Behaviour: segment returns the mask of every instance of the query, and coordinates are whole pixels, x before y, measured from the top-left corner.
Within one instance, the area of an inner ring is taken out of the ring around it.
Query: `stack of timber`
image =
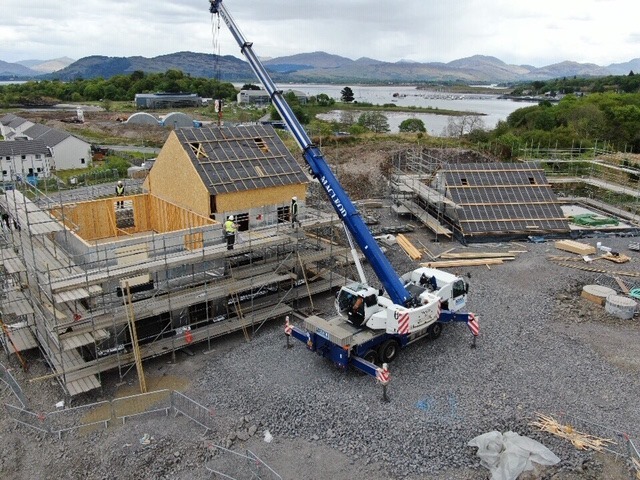
[[[589,255],[597,253],[595,247],[590,245],[578,242],[571,240],[562,240],[560,241],[556,241],[554,245],[557,249],[574,253],[582,255]]]
[[[480,266],[499,265],[506,261],[515,260],[515,251],[503,252],[474,252],[452,253],[448,251],[435,257],[442,259],[420,264],[423,266],[433,268],[440,268],[464,266]]]
[[[395,237],[397,242],[403,249],[412,260],[420,260],[422,257],[422,253],[402,234],[400,234]]]

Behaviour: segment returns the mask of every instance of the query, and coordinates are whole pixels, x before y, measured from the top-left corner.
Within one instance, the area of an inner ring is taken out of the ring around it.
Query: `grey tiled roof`
[[[69,133],[40,124],[36,124],[25,130],[24,134],[31,138],[44,141],[47,146],[54,147],[72,135]]]
[[[0,117],[0,124],[5,125],[5,126],[17,118],[19,118],[14,114],[10,113]]]
[[[306,183],[308,180],[303,170],[281,140],[271,125],[254,125],[235,127],[220,127],[182,128],[176,129],[176,134],[184,149],[188,154],[203,182],[212,195],[294,184]]]
[[[44,142],[40,140],[18,140],[14,141],[0,141],[0,157],[18,155],[37,154],[50,155],[50,152]]]

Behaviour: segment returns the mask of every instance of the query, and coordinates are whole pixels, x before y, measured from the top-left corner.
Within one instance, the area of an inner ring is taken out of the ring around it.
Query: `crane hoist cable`
[[[217,84],[218,93],[213,95],[216,97],[220,97],[221,78],[220,52],[220,31],[221,27],[220,20],[220,15],[212,13],[211,18],[212,46],[212,51],[214,58],[214,79],[216,80]],[[215,111],[217,114],[217,121],[219,127],[222,121],[222,98],[214,98]]]

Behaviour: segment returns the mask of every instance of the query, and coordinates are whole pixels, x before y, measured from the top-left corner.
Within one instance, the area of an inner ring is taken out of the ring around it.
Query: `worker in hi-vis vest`
[[[124,195],[124,186],[121,180],[119,180],[115,188],[116,194],[116,196],[121,197]],[[117,203],[117,208],[123,208],[124,206],[124,202],[120,199]]]
[[[235,241],[236,232],[238,225],[234,222],[234,218],[231,214],[227,219],[224,224],[224,230],[227,242],[227,250],[233,250]]]

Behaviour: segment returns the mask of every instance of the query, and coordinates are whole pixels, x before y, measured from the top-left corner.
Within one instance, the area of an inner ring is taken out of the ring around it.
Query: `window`
[[[7,175],[7,171],[5,170],[3,170],[2,173],[3,176],[6,176]]]
[[[41,154],[35,154],[35,158],[38,159],[42,158],[41,157]]]
[[[452,290],[452,298],[456,298],[467,293],[467,287],[464,281],[463,280],[459,280],[454,283]]]
[[[4,157],[7,159],[5,160],[11,160],[11,157],[9,156]]]
[[[238,231],[247,231],[249,228],[249,214],[247,213],[240,213],[235,216],[235,222],[238,226]]]
[[[285,206],[283,207],[278,207],[277,210],[277,215],[278,223],[285,223],[289,221],[290,206]]]
[[[26,155],[21,155],[21,159],[24,160],[26,159]]]
[[[85,164],[85,159],[83,158],[81,158],[80,161],[81,164]]]
[[[462,185],[464,186],[468,186],[468,182],[466,178],[461,178],[460,180]]]
[[[36,171],[39,173],[42,171],[42,168],[39,167],[38,166]]]

